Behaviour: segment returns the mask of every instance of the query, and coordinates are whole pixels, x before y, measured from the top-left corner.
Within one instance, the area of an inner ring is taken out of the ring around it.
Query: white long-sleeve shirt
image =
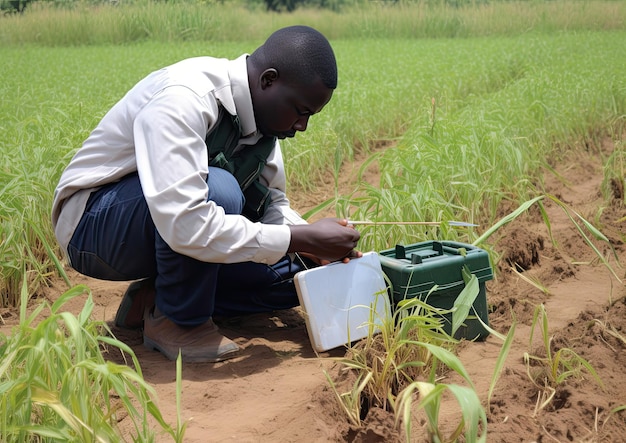
[[[307,223],[289,205],[285,192],[286,181],[282,156],[278,141],[259,179],[271,189],[272,202],[261,223],[254,223],[242,216],[225,214],[222,208],[207,199],[208,154],[204,139],[217,120],[219,104],[232,114],[238,114],[244,136],[237,150],[256,143],[262,135],[257,133],[247,75],[245,54],[234,60],[200,57],[188,59],[154,72],[141,81],[111,108],[77,152],[63,173],[54,195],[52,221],[58,241],[65,251],[83,213],[90,194],[102,186],[137,171],[149,210],[157,230],[173,251],[207,262],[226,263],[249,261],[272,264],[286,254],[290,241],[289,224]]]

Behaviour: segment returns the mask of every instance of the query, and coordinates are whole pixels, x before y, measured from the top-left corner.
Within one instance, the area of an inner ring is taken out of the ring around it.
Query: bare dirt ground
[[[557,248],[552,243],[537,208],[498,231],[490,240],[500,256],[494,280],[487,282],[490,325],[506,335],[515,317],[517,323],[513,343],[489,406],[487,395],[502,342],[492,335],[484,342],[466,342],[459,349],[459,354],[486,408],[488,420],[488,442],[626,442],[626,411],[611,414],[611,410],[626,403],[626,288],[597,259],[565,213],[557,205],[545,202]],[[189,421],[185,442],[368,442],[397,441],[403,435],[393,430],[393,416],[383,411],[373,411],[367,416],[361,429],[351,429],[333,397],[323,371],[336,376],[340,367],[327,357],[341,357],[345,350],[337,349],[319,356],[311,349],[301,311],[297,309],[229,320],[221,325],[223,332],[244,348],[242,355],[230,361],[214,364],[184,364],[182,416]],[[602,160],[613,148],[609,140],[602,147],[553,165],[562,177],[549,173],[545,175],[545,192],[556,196],[598,227],[609,239],[622,264],[626,262],[623,223],[617,221],[626,215],[623,203],[623,185],[615,184],[613,201],[607,204],[599,193],[603,178]],[[530,380],[523,358],[524,353],[543,355],[537,329],[533,344],[529,344],[534,309],[543,302],[547,310],[553,350],[569,348],[588,360],[604,382],[604,389],[584,370],[582,378],[572,377],[557,388],[552,401],[541,407],[542,390]],[[113,329],[115,333],[136,351],[146,379],[157,391],[161,410],[173,425],[176,420],[175,395],[175,363],[143,347],[141,333]],[[97,317],[112,321],[126,284],[95,281],[72,274],[74,283],[87,283],[93,291]],[[327,198],[321,190],[319,195],[300,195],[293,198],[294,207],[304,212]],[[416,413],[411,442],[427,441],[423,419]],[[459,422],[454,407],[441,409],[443,427]],[[511,270],[514,264],[524,269],[523,276],[540,281],[547,291],[541,291]],[[613,258],[609,247],[598,245],[623,281],[624,271]],[[60,286],[50,288],[47,297],[52,298],[65,289]],[[441,382],[462,384],[458,378],[448,375]],[[347,169],[343,175],[345,184],[349,185],[354,176]],[[12,315],[3,312],[4,319],[10,324]],[[502,216],[516,208],[502,208]],[[163,434],[157,441],[172,441]],[[376,170],[373,164],[370,172],[375,180]]]

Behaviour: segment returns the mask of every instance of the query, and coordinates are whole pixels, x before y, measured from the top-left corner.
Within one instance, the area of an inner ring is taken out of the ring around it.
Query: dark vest
[[[241,129],[238,116],[233,116],[220,107],[217,123],[207,135],[205,141],[208,150],[209,166],[215,166],[229,171],[237,180],[246,200],[242,214],[252,221],[259,221],[263,216],[266,209],[271,201],[269,189],[261,183],[259,179],[268,157],[274,148],[277,138],[264,136],[254,145],[247,146],[235,153],[235,149],[241,137]]]

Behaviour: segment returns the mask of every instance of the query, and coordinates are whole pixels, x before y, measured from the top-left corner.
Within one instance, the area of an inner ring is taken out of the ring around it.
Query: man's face
[[[327,88],[319,79],[311,85],[304,86],[297,83],[288,83],[279,78],[273,80],[266,80],[261,88],[254,97],[254,112],[258,130],[265,136],[274,136],[280,139],[294,137],[297,132],[306,130],[310,116],[321,111],[330,100],[334,89]]]

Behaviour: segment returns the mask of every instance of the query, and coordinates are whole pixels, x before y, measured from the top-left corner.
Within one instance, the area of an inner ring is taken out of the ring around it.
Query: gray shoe
[[[146,313],[144,319],[144,346],[150,349],[157,350],[171,360],[176,360],[180,349],[182,356],[182,360],[186,362],[218,362],[237,356],[239,352],[239,345],[220,334],[218,326],[210,319],[200,326],[190,327],[183,327],[176,324],[163,315],[155,315],[153,310]]]

